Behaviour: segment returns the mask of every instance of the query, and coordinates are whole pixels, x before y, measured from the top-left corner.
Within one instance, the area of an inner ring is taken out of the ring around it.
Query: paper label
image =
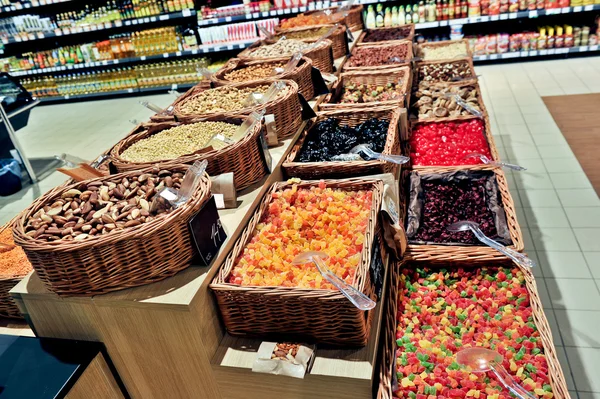
[[[218,194],[214,193],[213,196],[214,197],[217,209],[223,209],[225,208],[224,195],[222,194]]]
[[[190,220],[189,225],[192,237],[204,266],[209,266],[217,254],[227,237],[218,214],[215,198],[212,196],[199,212]]]
[[[267,146],[277,146],[279,143],[277,135],[277,131],[275,119],[273,114],[269,114],[264,116],[264,122],[266,130],[266,138]],[[269,155],[270,157],[270,152]]]

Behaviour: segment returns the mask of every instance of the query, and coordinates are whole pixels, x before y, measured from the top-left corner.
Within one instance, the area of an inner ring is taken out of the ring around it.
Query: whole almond
[[[73,239],[75,240],[82,240],[88,237],[90,235],[83,233],[79,235],[78,235]]]
[[[77,196],[81,194],[81,191],[80,191],[76,189],[69,189],[63,193],[61,197],[64,199],[67,198],[71,198],[77,195]]]
[[[88,231],[92,230],[92,226],[90,224],[86,224],[82,226],[81,229],[84,232],[90,232]]]
[[[62,208],[59,206],[57,207],[53,207],[49,209],[46,213],[46,215],[50,216],[54,216],[58,215],[62,212]]]
[[[140,225],[141,223],[141,221],[137,220],[131,220],[127,222],[126,222],[124,226],[126,228]]]

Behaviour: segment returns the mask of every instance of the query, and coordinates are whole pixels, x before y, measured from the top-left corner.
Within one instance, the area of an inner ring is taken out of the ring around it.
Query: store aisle
[[[600,201],[573,153],[543,102],[541,97],[600,92],[600,57],[477,67],[486,106],[489,112],[496,143],[504,160],[528,167],[526,172],[507,172],[509,183],[517,208],[518,219],[522,227],[526,243],[526,251],[540,264],[535,273],[540,293],[553,333],[558,352],[572,395],[581,399],[600,398],[600,338],[596,338],[600,325],[600,255]],[[137,104],[141,97],[41,107],[33,110],[29,126],[18,133],[24,147],[30,157],[52,156],[64,152],[90,159],[96,156],[132,129],[129,119],[146,120],[151,113]],[[62,175],[54,174],[39,184],[11,197],[0,198],[0,223],[6,222],[35,198],[64,179]],[[171,94],[144,98],[164,107],[172,101]]]

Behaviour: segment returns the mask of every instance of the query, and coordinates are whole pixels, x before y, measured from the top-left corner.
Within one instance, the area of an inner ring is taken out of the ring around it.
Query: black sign
[[[199,212],[190,220],[189,225],[192,236],[201,259],[205,266],[209,266],[211,262],[218,252],[223,243],[227,237],[220,220],[215,200],[212,196]]]
[[[376,236],[373,242],[373,250],[370,267],[371,280],[375,287],[375,292],[379,300],[381,297],[383,287],[384,277],[385,270],[381,253],[380,241],[379,236]]]
[[[266,132],[265,131],[261,131],[259,135],[259,146],[261,147],[262,151],[261,155],[266,167],[270,174],[272,171],[272,157],[268,148],[267,140],[266,140],[265,136]]]
[[[118,174],[119,172],[111,160],[110,162],[109,160],[108,164],[109,174],[111,175]]]
[[[301,105],[302,111],[302,118],[303,120],[307,120],[313,118],[317,116],[313,109],[310,105],[302,95],[302,94],[298,93],[299,101]]]
[[[352,43],[355,39],[349,27],[346,24],[346,35],[348,43],[348,44]]]
[[[319,69],[313,66],[311,70],[311,75],[312,81],[314,88],[314,95],[315,97],[319,95],[327,94],[330,92],[325,81],[324,80]]]

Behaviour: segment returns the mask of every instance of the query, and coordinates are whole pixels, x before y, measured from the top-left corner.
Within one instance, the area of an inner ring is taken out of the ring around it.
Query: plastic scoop
[[[370,145],[364,144],[359,144],[351,149],[349,153],[356,154],[364,153],[368,157],[387,162],[395,163],[400,165],[409,162],[410,158],[405,156],[399,155],[392,155],[384,154],[376,152],[371,149]]]
[[[489,349],[478,347],[473,348],[467,348],[462,350],[457,353],[456,358],[457,363],[467,368],[470,372],[477,373],[485,373],[489,371],[493,372],[499,382],[503,385],[513,394],[519,398],[524,399],[534,399],[538,398],[529,392],[514,379],[502,365],[503,357],[497,352]]]
[[[470,113],[480,118],[484,116],[483,115],[481,111],[476,109],[467,102],[462,99],[458,94],[449,93],[445,93],[444,95],[445,97],[454,99],[457,104],[466,110]]]
[[[309,46],[302,50],[302,53],[305,54],[315,48],[318,47],[319,44],[325,40],[334,33],[334,31],[338,28],[339,24],[336,24],[329,29],[329,30],[313,43]]]
[[[368,297],[347,283],[332,272],[323,261],[329,257],[325,252],[309,251],[297,255],[292,262],[293,264],[298,265],[304,264],[312,262],[324,278],[337,288],[354,306],[361,310],[368,310],[373,309],[376,305],[376,303]]]
[[[109,155],[102,155],[97,158],[97,159],[93,161],[90,165],[92,168],[97,169],[105,160],[110,159],[111,159],[111,156]]]
[[[526,267],[532,267],[536,266],[535,262],[525,255],[515,251],[491,239],[484,234],[479,227],[479,224],[471,221],[460,221],[447,226],[447,230],[453,232],[466,231],[470,230],[479,241],[500,252],[507,256],[520,265]]]
[[[209,79],[210,80],[212,76],[212,73],[205,67],[197,67],[196,70],[199,78],[200,77],[201,77],[205,79]]]
[[[274,35],[268,31],[265,27],[257,25],[258,29],[267,39],[272,40],[274,39]]]
[[[150,208],[151,212],[155,212],[161,205],[166,205],[166,201],[176,209],[187,202],[193,195],[197,189],[201,181],[201,178],[205,171],[208,165],[208,161],[204,160],[202,161],[196,161],[193,165],[189,167],[185,174],[179,190],[171,187],[165,187],[154,196]]]
[[[223,143],[226,145],[234,144],[235,143],[247,135],[249,131],[251,131],[257,123],[260,123],[265,113],[265,109],[258,111],[252,112],[243,122],[233,134],[231,138],[227,137],[220,133],[215,133],[207,143],[206,146],[207,147],[219,148],[218,142]]]
[[[68,166],[66,167],[74,168],[78,166],[79,164],[83,163],[87,163],[89,162],[77,157],[69,154],[63,153],[60,155],[55,155],[54,158],[59,161],[62,162],[63,166]]]
[[[467,154],[464,158],[478,158],[485,164],[493,166],[504,167],[518,171],[528,170],[520,165],[512,164],[500,161],[494,161],[490,159],[485,155],[477,153]]]
[[[163,108],[162,108],[157,105],[147,101],[139,101],[140,104],[145,107],[156,113],[160,114],[161,113],[164,111]]]
[[[408,63],[412,61],[418,62],[423,60],[422,58],[418,57],[414,57],[410,59],[403,59],[399,57],[395,56],[389,59],[390,62],[397,63]]]
[[[276,81],[278,82],[273,82],[264,94],[255,92],[249,94],[244,103],[244,107],[250,107],[265,104],[276,97],[280,91],[284,89],[286,85],[283,81]]]
[[[290,72],[296,67],[303,56],[301,52],[296,52],[290,59],[286,65],[282,68],[283,67],[278,67],[274,68],[273,75],[276,75]]]

